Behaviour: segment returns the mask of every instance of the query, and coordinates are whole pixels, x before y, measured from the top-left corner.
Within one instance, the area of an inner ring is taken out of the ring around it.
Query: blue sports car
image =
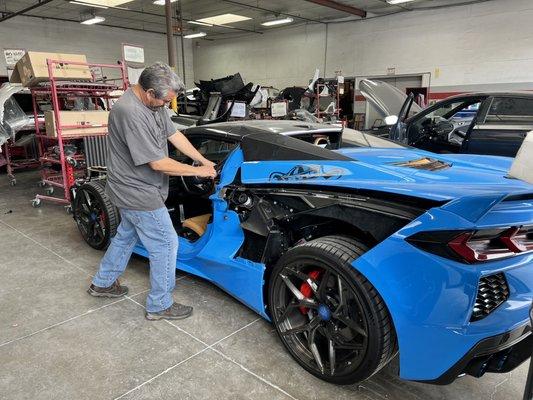
[[[399,374],[404,379],[445,384],[466,373],[480,378],[485,372],[509,372],[530,357],[533,344],[529,315],[533,298],[533,186],[506,176],[512,160],[500,157],[465,155],[437,155],[354,132],[343,137],[342,150],[332,150],[279,134],[253,122],[214,124],[186,130],[187,137],[209,158],[217,162],[220,175],[216,182],[187,176],[173,182],[174,194],[168,199],[180,241],[178,268],[211,281],[273,323],[288,352],[306,370],[324,380],[339,384],[351,384],[371,377],[399,353]],[[84,217],[99,216],[106,201],[97,180],[79,188],[77,197]],[[335,179],[318,174],[311,179],[298,179],[294,169],[298,165],[305,174],[307,164],[311,170],[335,171]],[[116,215],[112,213],[97,225],[105,230]],[[91,208],[83,209],[83,191],[91,196]],[[134,252],[148,256],[140,242]],[[291,179],[276,179],[278,173]]]

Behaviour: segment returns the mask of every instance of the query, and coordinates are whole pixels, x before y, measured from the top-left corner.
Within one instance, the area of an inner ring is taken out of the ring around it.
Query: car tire
[[[101,251],[109,246],[111,239],[116,233],[120,218],[118,210],[111,202],[105,192],[105,181],[101,180],[94,180],[85,183],[78,188],[72,206],[74,219],[83,238],[90,246]]]
[[[269,309],[273,323],[282,342],[294,359],[305,369],[319,378],[335,384],[353,384],[369,378],[390,362],[397,351],[396,337],[391,317],[383,300],[369,281],[351,266],[352,262],[364,253],[368,248],[354,238],[343,236],[326,236],[296,246],[287,251],[278,261],[271,274],[269,288]],[[313,301],[312,305],[296,300],[302,296]],[[309,330],[303,330],[306,325]]]

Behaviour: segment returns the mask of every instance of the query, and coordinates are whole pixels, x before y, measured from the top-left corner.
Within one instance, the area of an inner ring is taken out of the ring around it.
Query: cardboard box
[[[63,138],[74,136],[89,136],[99,134],[107,133],[107,128],[109,113],[109,111],[97,110],[95,111],[60,111],[59,117],[62,129],[61,132]],[[53,111],[45,111],[45,126],[47,136],[53,137],[57,137],[57,132],[55,120],[55,116]]]
[[[24,87],[34,86],[40,82],[49,81],[49,76],[47,63],[47,59],[88,63],[85,55],[56,53],[37,52],[29,51],[18,61],[10,78],[10,82],[15,83],[22,83]],[[53,64],[53,76],[58,80],[77,80],[88,81],[92,79],[92,75],[88,66],[83,65]]]

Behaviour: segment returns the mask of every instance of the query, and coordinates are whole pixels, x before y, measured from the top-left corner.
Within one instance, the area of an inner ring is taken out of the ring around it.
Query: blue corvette
[[[486,372],[509,372],[530,357],[533,340],[529,318],[533,297],[533,186],[506,176],[511,161],[507,158],[465,155],[444,156],[405,147],[380,139],[348,131],[343,138],[342,149],[335,151],[273,132],[263,125],[248,122],[219,124],[190,128],[185,132],[193,144],[217,164],[220,172],[217,182],[191,177],[176,178],[168,203],[181,241],[177,268],[211,281],[273,323],[288,352],[303,368],[321,379],[338,384],[352,384],[372,376],[398,354],[401,378],[447,385],[464,373],[479,377]],[[94,180],[78,189],[80,215],[90,215],[83,199],[91,196],[91,215],[99,216],[106,200],[101,198],[101,184]],[[90,226],[100,236],[110,229],[112,215]],[[146,250],[139,243],[134,252],[146,256]],[[329,172],[309,175],[308,170]],[[338,142],[327,147],[340,147]]]

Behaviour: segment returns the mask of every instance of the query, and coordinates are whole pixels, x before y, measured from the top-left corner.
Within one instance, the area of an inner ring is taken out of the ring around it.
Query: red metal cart
[[[42,201],[48,201],[60,204],[69,205],[71,201],[71,194],[70,190],[77,180],[85,177],[84,156],[79,153],[67,154],[65,150],[66,145],[87,136],[107,136],[107,128],[103,133],[93,134],[68,134],[68,130],[81,130],[99,127],[107,127],[107,125],[62,125],[60,111],[65,100],[82,98],[89,99],[96,110],[101,109],[103,104],[108,111],[112,105],[111,100],[119,97],[121,95],[112,92],[125,90],[127,86],[126,70],[122,63],[114,64],[97,64],[47,59],[49,80],[31,88],[32,100],[35,119],[37,121],[38,109],[37,105],[39,101],[46,100],[50,101],[54,115],[54,120],[57,137],[49,136],[42,132],[41,127],[36,123],[36,136],[39,140],[39,159],[41,167],[41,187],[47,187],[46,195],[38,194],[32,201],[33,207],[38,207]],[[63,67],[66,65],[85,66],[93,70],[113,72],[119,76],[109,80],[101,73],[97,79],[93,73],[93,81],[58,81],[53,72],[57,66]],[[61,189],[62,197],[52,196],[55,187]]]

